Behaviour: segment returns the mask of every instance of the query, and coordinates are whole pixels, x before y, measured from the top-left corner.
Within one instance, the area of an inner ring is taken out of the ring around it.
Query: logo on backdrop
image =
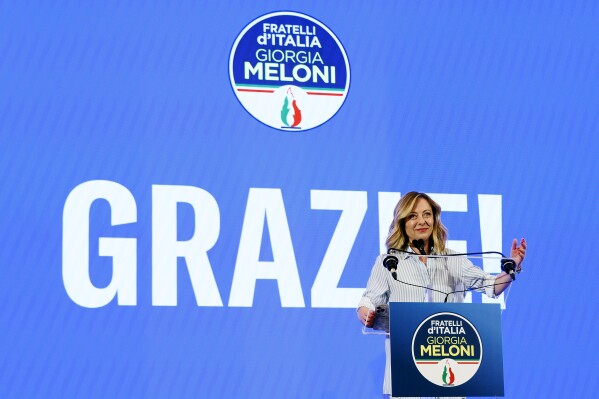
[[[412,355],[417,369],[430,382],[443,387],[454,387],[466,383],[477,373],[482,359],[482,345],[480,337],[476,329],[466,318],[454,313],[437,313],[424,320],[415,331],[412,341]]]
[[[306,15],[294,12],[275,12],[260,17],[251,22],[241,31],[233,45],[229,60],[229,74],[232,87],[238,100],[249,113],[261,122],[273,128],[285,131],[298,131],[312,129],[325,123],[335,115],[345,101],[350,86],[350,71],[348,58],[342,44],[333,32],[321,22]]]

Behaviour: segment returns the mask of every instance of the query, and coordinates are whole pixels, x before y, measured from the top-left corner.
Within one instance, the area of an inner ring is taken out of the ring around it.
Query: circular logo
[[[241,31],[233,45],[229,60],[229,74],[231,84],[237,98],[245,109],[259,121],[273,128],[285,131],[296,131],[312,129],[323,124],[333,117],[345,101],[350,86],[350,71],[348,58],[340,41],[330,29],[319,21],[306,15],[294,12],[275,12],[260,17],[251,22]]]
[[[482,361],[483,349],[480,337],[477,330],[466,318],[454,313],[437,313],[424,320],[415,331],[412,341],[412,355],[417,369],[430,382],[443,387],[454,387],[466,383],[476,374]]]

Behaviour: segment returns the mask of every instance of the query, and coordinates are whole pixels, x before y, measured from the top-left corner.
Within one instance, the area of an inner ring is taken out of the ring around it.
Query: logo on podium
[[[444,387],[453,387],[461,385],[467,382],[476,374],[482,361],[483,349],[480,336],[474,325],[464,317],[454,313],[443,312],[434,314],[424,320],[416,329],[412,338],[412,356],[415,366],[422,376],[432,383]]]
[[[408,396],[504,396],[502,347],[501,336],[501,314],[499,304],[465,303],[429,303],[389,302],[389,323],[391,361],[392,395],[397,397]]]

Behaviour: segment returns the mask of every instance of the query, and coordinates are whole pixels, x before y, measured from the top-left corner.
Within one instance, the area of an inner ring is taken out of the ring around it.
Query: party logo
[[[412,355],[417,369],[430,382],[443,387],[454,387],[466,383],[476,374],[482,361],[483,349],[479,333],[467,319],[457,314],[451,313],[437,313],[424,320],[415,331],[412,341]]]
[[[343,104],[349,91],[350,79],[350,70],[348,58],[342,44],[334,33],[321,22],[309,16],[295,12],[275,12],[260,17],[249,23],[238,36],[232,47],[229,60],[229,74],[232,87],[239,102],[251,115],[261,122],[273,128],[285,131],[299,131],[311,129],[321,125],[333,117]]]

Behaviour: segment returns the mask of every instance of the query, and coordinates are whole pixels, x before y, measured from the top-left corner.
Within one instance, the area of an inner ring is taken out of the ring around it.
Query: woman
[[[465,292],[446,295],[448,293],[472,288],[493,298],[501,294],[511,283],[511,277],[505,271],[494,277],[475,266],[465,257],[429,258],[412,256],[402,253],[398,253],[397,282],[383,265],[385,254],[379,256],[374,265],[363,296],[358,306],[357,315],[361,323],[368,327],[373,327],[376,307],[390,302],[443,302],[447,298],[447,302],[464,302]],[[394,217],[386,243],[387,247],[421,254],[418,248],[414,247],[414,240],[423,240],[424,250],[427,255],[446,255],[457,253],[446,248],[447,230],[440,220],[441,207],[425,193],[409,192],[402,197],[395,208]],[[526,241],[522,238],[519,245],[515,238],[512,243],[510,257],[516,262],[516,270],[520,270],[526,251]],[[384,394],[391,395],[390,354],[389,338],[386,343],[386,362],[384,384]]]

